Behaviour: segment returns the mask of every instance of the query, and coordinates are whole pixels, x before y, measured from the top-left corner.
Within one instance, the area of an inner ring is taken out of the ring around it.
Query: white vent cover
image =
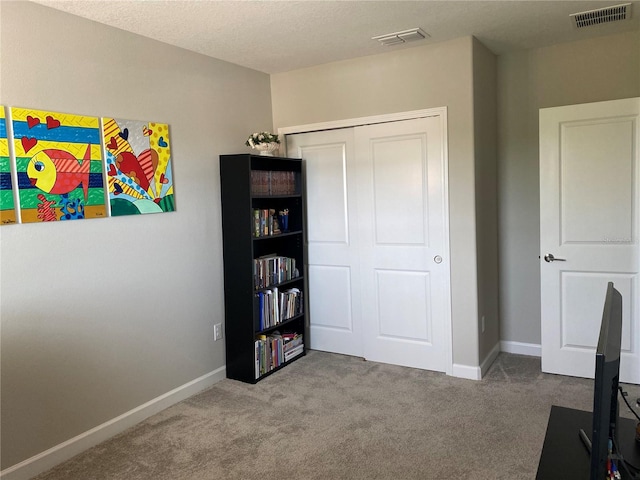
[[[388,46],[421,40],[429,38],[429,35],[419,28],[415,28],[411,29],[372,37],[373,40],[378,40],[381,45]]]
[[[631,3],[624,4],[571,14],[570,17],[575,28],[580,28],[619,21],[628,20],[631,18]]]

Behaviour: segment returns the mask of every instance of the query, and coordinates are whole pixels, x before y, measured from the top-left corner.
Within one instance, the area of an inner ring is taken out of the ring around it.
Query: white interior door
[[[640,384],[640,330],[638,270],[640,266],[638,232],[640,205],[638,190],[640,186],[640,99],[621,100],[544,109],[540,110],[541,253],[542,370],[546,372],[593,378],[595,368],[595,349],[597,342],[607,282],[612,281],[623,296],[623,324],[621,370],[621,381]]]
[[[438,371],[447,371],[449,347],[450,308],[446,192],[446,168],[442,117],[433,117],[301,134],[287,135],[287,155],[304,158],[306,167],[310,322],[310,346],[314,349],[360,356],[372,360]]]
[[[287,136],[287,151],[289,156],[305,159],[306,172],[308,263],[310,323],[310,348],[320,350],[363,357],[361,320],[360,275],[357,218],[355,202],[355,185],[353,128],[292,135]]]
[[[448,251],[445,231],[444,164],[441,125],[438,117],[425,118],[356,128],[355,139],[358,174],[358,214],[360,234],[364,355],[370,360],[445,372],[446,362],[444,319],[448,305]]]

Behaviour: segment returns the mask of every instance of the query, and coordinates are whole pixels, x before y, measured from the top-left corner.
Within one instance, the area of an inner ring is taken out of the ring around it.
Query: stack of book
[[[267,237],[273,235],[277,235],[281,232],[275,208],[254,208],[252,212],[253,226],[253,236],[257,238],[260,237]]]
[[[302,313],[302,292],[297,288],[293,288],[286,290],[279,294],[279,312],[281,320],[282,321],[292,318]]]
[[[254,283],[254,288],[259,289],[264,288],[297,278],[300,274],[296,266],[296,260],[292,258],[271,254],[254,259],[253,269]]]
[[[251,194],[256,195],[272,196],[281,195],[296,195],[296,174],[292,171],[272,171],[252,170],[251,175]]]
[[[294,333],[292,334],[283,334],[283,354],[285,362],[288,361],[302,353],[304,349],[303,337],[302,334]]]
[[[303,338],[302,334],[294,333],[283,333],[275,332],[271,335],[260,335],[255,342],[255,377],[256,379],[299,355],[303,353],[304,349]]]
[[[276,209],[252,209],[253,235],[256,238],[275,235],[288,232],[289,209],[286,208],[278,211],[276,215]]]
[[[301,314],[303,310],[303,305],[302,292],[297,288],[293,288],[280,292],[277,287],[255,293],[258,312],[259,326],[260,331],[277,325],[289,319]]]

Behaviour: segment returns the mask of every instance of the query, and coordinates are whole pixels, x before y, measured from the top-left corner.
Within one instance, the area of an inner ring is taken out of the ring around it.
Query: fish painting
[[[23,223],[102,218],[106,216],[104,171],[99,118],[89,116],[16,107],[10,107],[13,130],[12,142],[14,146],[20,218]]]
[[[72,191],[82,185],[85,201],[88,199],[90,168],[90,158],[91,146],[89,143],[81,163],[71,153],[57,149],[43,149],[33,156],[27,167],[27,175],[32,185],[47,193],[56,194],[64,194]]]

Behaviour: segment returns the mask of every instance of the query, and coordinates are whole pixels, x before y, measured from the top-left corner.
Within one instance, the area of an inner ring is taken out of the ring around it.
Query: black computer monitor
[[[592,420],[590,480],[601,480],[606,478],[610,438],[615,452],[617,443],[618,414],[618,393],[621,347],[622,323],[622,296],[614,287],[613,282],[609,282],[607,287],[598,342],[596,352],[595,382],[594,391],[593,416]]]

